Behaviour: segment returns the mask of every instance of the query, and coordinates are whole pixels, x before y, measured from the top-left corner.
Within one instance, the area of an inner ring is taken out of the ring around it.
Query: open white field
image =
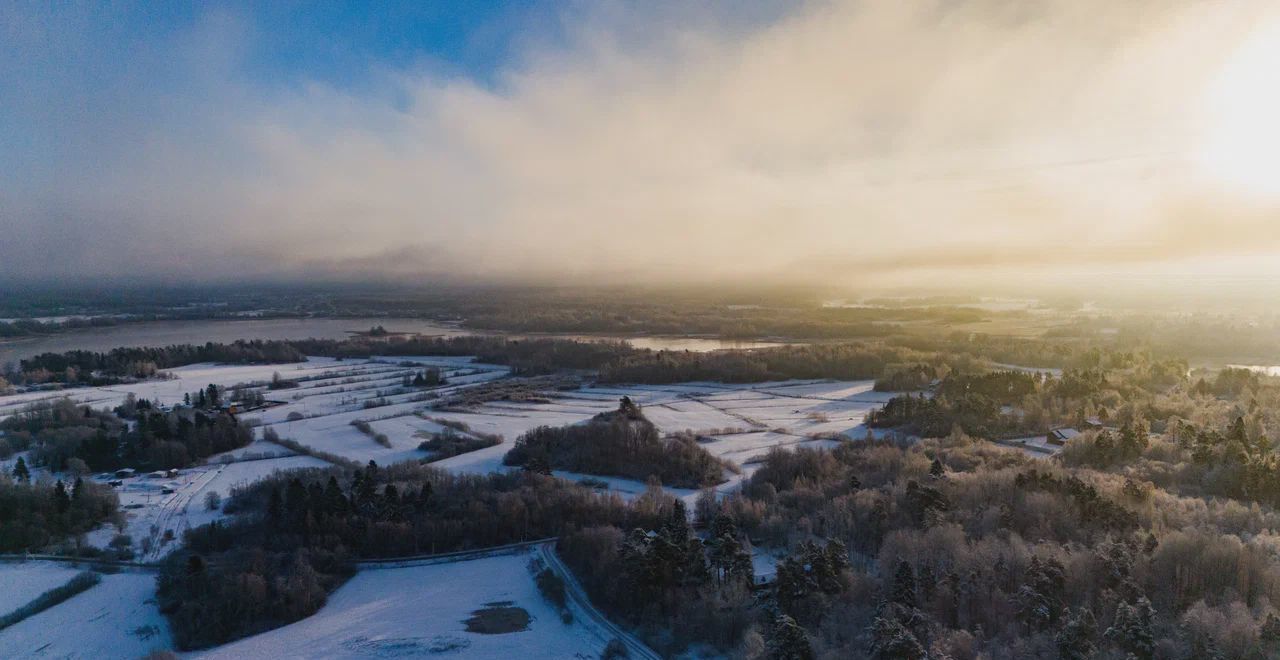
[[[0,609],[0,616],[7,614],[28,603],[44,592],[64,584],[80,571],[61,564],[50,562],[31,561],[29,562],[0,562]]]
[[[62,397],[99,406],[117,405],[129,393],[168,405],[181,402],[184,395],[212,383],[227,386],[248,383],[265,384],[276,373],[297,383],[297,387],[264,391],[266,398],[278,404],[243,415],[303,445],[360,462],[374,460],[384,464],[426,457],[418,448],[424,433],[438,432],[441,427],[423,417],[464,423],[476,432],[502,436],[508,444],[534,427],[577,423],[616,407],[619,397],[630,396],[663,433],[690,431],[704,435],[731,435],[721,447],[710,445],[708,449],[740,464],[772,446],[787,446],[819,434],[838,434],[857,439],[865,434],[862,418],[891,395],[872,391],[872,382],[795,381],[740,385],[709,383],[586,387],[575,391],[546,393],[549,402],[492,401],[464,410],[430,410],[434,397],[451,395],[509,373],[505,367],[472,363],[465,357],[421,357],[339,361],[314,357],[303,363],[284,365],[192,365],[167,371],[173,378],[130,385],[23,394],[0,398],[0,415],[16,412],[31,402]],[[498,446],[443,461],[441,467],[469,472],[487,472],[498,468],[506,447]],[[449,384],[431,389],[402,387],[402,378],[426,366],[441,368]],[[357,420],[370,422],[376,434],[385,436],[390,446],[383,446],[351,424]],[[230,453],[235,457],[280,449],[254,446]]]
[[[172,648],[172,642],[166,622],[154,603],[155,577],[149,573],[121,573],[102,576],[101,583],[56,606],[22,621],[0,632],[0,658],[70,658],[74,659],[139,658],[154,650]]]
[[[872,391],[872,382],[807,380],[734,385],[708,382],[659,385],[595,385],[569,391],[546,391],[535,401],[491,401],[462,408],[435,409],[439,400],[509,374],[507,367],[475,363],[465,357],[407,357],[341,360],[314,357],[303,363],[280,365],[192,365],[167,371],[171,378],[124,386],[74,389],[61,393],[43,392],[0,397],[0,416],[16,412],[31,402],[62,397],[103,407],[117,405],[129,393],[167,405],[180,403],[184,395],[212,383],[224,386],[255,384],[273,405],[241,415],[309,448],[361,463],[373,460],[383,465],[430,456],[418,447],[426,437],[444,430],[442,423],[464,424],[473,433],[500,436],[504,443],[436,462],[437,467],[463,473],[486,473],[506,469],[501,460],[520,435],[536,427],[575,424],[615,408],[623,395],[638,403],[663,433],[694,432],[709,452],[742,468],[741,476],[726,472],[727,482],[716,489],[723,492],[735,487],[771,448],[831,447],[843,437],[859,441],[867,432],[862,418],[892,395]],[[259,439],[247,447],[210,458],[205,465],[182,471],[176,478],[127,478],[120,492],[135,550],[141,559],[158,559],[174,547],[185,529],[217,519],[221,512],[206,510],[204,499],[212,491],[226,498],[235,485],[249,483],[278,469],[319,466],[326,463]],[[404,388],[403,379],[426,367],[440,368],[448,384],[434,388]],[[606,477],[610,490],[631,499],[644,491],[645,483]],[[115,529],[101,529],[90,535],[90,542],[102,547],[117,533]],[[276,372],[297,386],[273,391],[265,387]],[[364,433],[351,423],[358,420],[370,423],[371,433]],[[696,492],[676,492],[691,501]]]
[[[500,659],[526,657],[565,658],[596,658],[607,641],[577,617],[571,624],[563,623],[557,611],[539,594],[529,567],[530,553],[430,565],[361,571],[332,595],[321,611],[297,623],[194,655],[206,659],[279,658],[463,657]],[[528,615],[527,625],[513,624],[514,631],[489,633],[469,631],[467,621],[480,611],[493,607],[518,608]]]

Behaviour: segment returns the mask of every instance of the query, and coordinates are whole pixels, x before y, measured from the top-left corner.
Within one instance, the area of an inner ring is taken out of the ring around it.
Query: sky
[[[1280,288],[1280,11],[1267,0],[978,0],[671,2],[288,2],[48,3],[0,2],[0,282],[197,282],[390,279],[399,281],[820,283],[840,286],[1023,283],[1082,286],[1198,286],[1207,282]]]

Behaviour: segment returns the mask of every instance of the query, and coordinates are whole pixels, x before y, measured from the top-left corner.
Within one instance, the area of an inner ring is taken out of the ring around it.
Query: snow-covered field
[[[63,397],[101,407],[115,406],[130,393],[166,406],[180,403],[185,395],[212,383],[224,386],[249,383],[264,385],[277,373],[298,386],[263,392],[274,405],[241,415],[309,448],[362,463],[372,460],[385,464],[428,457],[418,446],[430,434],[444,431],[443,423],[465,424],[473,433],[502,436],[504,443],[436,462],[436,467],[468,474],[503,470],[502,459],[519,435],[540,426],[575,424],[617,407],[620,397],[631,397],[663,433],[693,432],[707,451],[742,468],[743,475],[725,474],[729,481],[716,490],[731,491],[772,448],[831,447],[843,438],[861,439],[867,431],[862,422],[865,414],[892,395],[873,391],[871,381],[842,382],[805,380],[739,385],[688,383],[664,385],[593,385],[570,391],[547,391],[540,401],[492,401],[465,408],[434,409],[435,401],[508,374],[506,367],[474,363],[467,357],[426,357],[341,360],[314,357],[303,363],[283,365],[192,365],[167,371],[169,378],[128,385],[30,393],[0,397],[0,416],[17,412],[30,403]],[[322,466],[325,462],[259,439],[247,447],[215,457],[172,478],[127,478],[119,491],[128,522],[124,532],[132,537],[140,559],[155,560],[174,548],[185,530],[220,517],[204,505],[208,493],[215,492],[225,499],[236,484],[247,484],[279,469]],[[438,388],[403,388],[403,379],[426,367],[439,368],[449,382]],[[645,491],[644,482],[606,477],[610,490],[630,499]],[[106,527],[90,534],[89,543],[104,547],[118,531]],[[370,423],[371,435],[351,424],[357,420]],[[681,491],[674,493],[691,501],[697,492]],[[374,435],[385,436],[388,447],[375,440]]]
[[[461,657],[470,658],[596,658],[607,641],[578,617],[566,625],[538,591],[529,567],[530,553],[438,564],[400,568],[364,570],[331,595],[325,607],[303,621],[194,655],[205,659],[282,658]],[[466,621],[477,611],[497,603],[525,610],[530,618],[527,630],[497,634],[468,632]]]
[[[342,361],[318,357],[297,365],[230,366],[201,364],[170,370],[171,378],[130,385],[0,396],[0,417],[20,411],[26,404],[66,397],[98,407],[117,406],[128,393],[169,406],[207,385],[265,384],[277,372],[297,387],[263,391],[271,406],[241,415],[308,448],[362,463],[373,459],[382,465],[429,456],[418,448],[423,439],[461,422],[473,433],[502,436],[504,443],[436,462],[435,466],[464,474],[505,470],[501,460],[519,435],[539,426],[575,424],[615,408],[623,395],[638,403],[663,433],[693,432],[707,451],[741,468],[715,490],[730,493],[758,467],[759,460],[773,448],[826,447],[865,436],[864,415],[892,395],[872,391],[872,382],[796,381],[754,384],[590,385],[576,390],[543,392],[538,401],[492,401],[464,408],[436,409],[437,400],[509,374],[506,367],[471,363],[468,358],[404,358]],[[336,593],[322,611],[301,622],[204,653],[202,657],[375,657],[450,654],[482,658],[514,657],[536,651],[539,657],[596,657],[607,640],[584,623],[565,624],[537,593],[524,556],[505,556],[448,564],[362,571]],[[154,584],[151,574],[106,575],[101,585],[0,634],[0,657],[135,657],[171,645],[166,626],[153,604]],[[217,492],[224,501],[237,485],[252,483],[278,470],[326,466],[327,462],[260,439],[252,444],[164,478],[145,475],[124,479],[118,491],[138,560],[155,561],[177,547],[184,531],[225,515],[205,506],[206,495]],[[24,564],[26,570],[11,574],[0,564],[0,609],[18,606],[75,574]],[[508,601],[532,615],[528,630],[495,635],[467,632],[464,621],[487,603]],[[611,491],[631,500],[646,491],[643,481],[557,472],[568,479],[599,478]],[[440,368],[449,383],[437,388],[404,388],[403,378],[427,366]],[[89,543],[103,548],[118,531],[108,526],[89,534]],[[757,572],[771,573],[773,557],[757,556]],[[693,505],[697,490],[668,490]],[[370,423],[371,435],[351,425],[356,419]],[[57,635],[59,629],[77,630],[77,636]],[[386,436],[387,447],[372,435]]]
[[[7,614],[28,603],[44,592],[64,584],[78,573],[76,569],[60,564],[49,562],[30,561],[32,562],[8,562],[0,563],[0,610],[0,616]]]
[[[95,660],[109,658],[140,658],[155,649],[172,649],[172,642],[166,622],[154,603],[155,577],[149,573],[121,573],[103,576],[99,584],[54,607],[24,620],[0,632],[0,658],[82,658]]]
[[[873,391],[871,381],[792,381],[739,385],[688,383],[664,385],[594,385],[571,391],[545,391],[543,401],[492,401],[462,409],[433,409],[434,401],[508,374],[506,367],[474,363],[465,357],[403,357],[348,361],[314,357],[303,363],[286,365],[195,365],[169,370],[169,379],[123,386],[72,389],[62,393],[46,392],[0,397],[0,415],[15,412],[31,402],[64,397],[102,407],[117,405],[129,393],[167,405],[180,403],[184,395],[209,385],[264,384],[276,373],[297,383],[297,387],[263,391],[272,406],[242,416],[315,450],[362,463],[372,460],[385,464],[428,457],[418,447],[426,436],[443,431],[442,422],[463,423],[473,432],[501,436],[504,443],[436,462],[437,467],[468,474],[503,470],[502,458],[519,435],[540,426],[575,424],[615,408],[623,395],[632,398],[663,433],[694,432],[709,452],[743,467],[746,473],[772,448],[832,447],[840,436],[857,440],[867,434],[862,418],[892,395]],[[162,542],[168,530],[178,539],[184,529],[216,518],[218,513],[205,511],[202,502],[208,491],[227,497],[231,486],[280,469],[323,464],[315,458],[293,457],[282,447],[259,440],[248,447],[209,459],[209,465],[184,471],[177,478],[157,481],[127,480],[120,496],[131,520],[127,531],[137,542],[152,536],[151,558],[161,556],[172,544]],[[403,388],[402,379],[425,367],[439,367],[449,383],[439,388]],[[644,483],[609,478],[610,489],[630,498],[644,491]],[[220,465],[220,461],[279,455],[279,459]],[[90,537],[95,544],[105,544],[113,534],[103,530]],[[351,424],[357,420],[370,423],[373,434],[366,434]],[[390,446],[381,445],[372,435],[383,435]],[[726,475],[735,486],[741,476]]]

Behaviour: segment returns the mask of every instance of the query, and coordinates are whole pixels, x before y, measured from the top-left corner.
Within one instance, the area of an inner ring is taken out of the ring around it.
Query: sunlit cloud
[[[1025,272],[1060,281],[1119,270],[1163,272],[1280,253],[1280,238],[1269,226],[1280,204],[1275,172],[1274,126],[1275,86],[1274,41],[1256,27],[1279,18],[1266,2],[940,1],[811,2],[748,30],[641,8],[566,13],[567,40],[548,45],[532,41],[490,80],[478,81],[424,67],[378,69],[376,91],[339,89],[319,82],[272,89],[240,79],[232,55],[254,36],[252,16],[210,15],[194,34],[138,54],[131,66],[160,71],[169,82],[105,101],[118,129],[82,113],[67,117],[92,153],[59,153],[49,169],[0,189],[0,276],[50,275],[47,253],[65,254],[57,272],[70,275],[191,279],[322,276],[607,281],[755,281],[894,284],[950,273],[959,280]],[[59,102],[56,89],[22,102]]]

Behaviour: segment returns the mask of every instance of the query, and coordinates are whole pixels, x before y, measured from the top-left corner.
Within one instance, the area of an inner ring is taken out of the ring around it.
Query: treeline
[[[77,473],[112,470],[125,467],[145,469],[164,469],[185,467],[205,457],[245,446],[253,440],[252,428],[223,411],[185,409],[163,412],[131,397],[117,410],[137,423],[130,426],[115,414],[76,404],[65,398],[48,403],[34,404],[0,422],[0,430],[6,431],[0,449],[11,452],[30,449],[34,462],[55,471],[70,470]]]
[[[653,526],[653,514],[628,507],[621,499],[564,481],[524,471],[482,476],[463,476],[407,463],[381,468],[372,463],[362,469],[309,470],[277,475],[236,492],[224,509],[237,515],[233,523],[209,525],[187,532],[185,548],[170,558],[157,581],[160,609],[168,616],[177,646],[185,651],[220,644],[300,619],[323,606],[326,595],[350,574],[352,559],[390,557],[478,548],[558,535],[586,525]]]
[[[304,340],[291,342],[294,347],[308,355],[348,358],[362,358],[376,355],[397,356],[473,356],[481,362],[510,366],[517,375],[534,375],[550,373],[562,369],[593,370],[621,356],[632,354],[638,350],[620,341],[580,341],[546,338],[515,339],[497,336],[467,335],[458,337],[392,336],[384,339],[378,338],[357,337],[344,340]]]
[[[42,321],[31,319],[18,319],[11,321],[0,321],[0,338],[11,338],[44,335],[78,329],[115,326],[123,321],[119,318],[106,316],[96,316],[92,317],[74,317],[59,321]]]
[[[915,390],[950,372],[974,373],[984,371],[1005,340],[954,340],[949,342],[903,337],[853,343],[796,345],[751,350],[729,350],[705,352],[639,350],[622,341],[585,341],[555,338],[518,338],[475,335],[444,337],[390,335],[386,336],[358,336],[341,340],[241,341],[230,344],[181,345],[162,348],[120,348],[104,353],[77,351],[60,354],[48,353],[23,361],[19,372],[9,376],[17,384],[53,382],[72,384],[106,384],[154,375],[160,370],[198,362],[250,363],[298,362],[310,355],[344,358],[365,358],[375,356],[475,356],[478,361],[509,366],[516,375],[541,375],[567,369],[597,371],[605,382],[663,383],[704,380],[736,383],[799,378],[880,379],[876,387],[882,390]],[[410,386],[440,384],[432,373],[423,373],[421,379],[411,379]],[[1087,363],[1099,362],[1110,353],[1090,353],[1072,358]],[[1051,351],[1044,342],[1036,346]]]
[[[901,323],[913,325],[975,323],[997,314],[979,309],[949,305],[913,306],[826,306],[811,292],[788,291],[771,294],[759,291],[743,296],[727,296],[722,293],[697,294],[665,292],[659,297],[644,291],[588,292],[564,293],[521,292],[518,296],[503,296],[500,291],[480,299],[448,302],[470,327],[515,332],[557,332],[629,334],[708,335],[737,338],[783,337],[792,339],[845,340],[886,336],[900,331]],[[744,299],[735,305],[734,298]]]
[[[34,599],[7,613],[0,615],[0,631],[5,629],[57,605],[99,584],[102,577],[97,573],[90,571],[84,571],[77,574],[65,583],[42,593]]]
[[[888,364],[913,361],[919,357],[914,351],[880,344],[822,344],[778,347],[745,351],[719,351],[704,353],[667,351],[641,352],[615,360],[599,369],[601,381],[655,384],[696,381],[712,381],[738,383],[793,379],[873,379],[882,375]]]
[[[116,495],[110,488],[77,478],[69,487],[61,481],[54,483],[32,483],[29,476],[23,478],[23,470],[16,470],[18,476],[0,475],[0,552],[39,552],[70,540],[79,546],[78,538],[106,522],[122,522]]]
[[[666,486],[680,488],[698,488],[723,483],[726,465],[702,448],[692,436],[684,435],[663,439],[655,426],[641,415],[639,410],[624,399],[623,408],[632,412],[578,424],[559,427],[542,426],[521,435],[504,458],[504,464],[548,474],[554,469],[604,476],[617,476],[643,481],[653,477]]]
[[[159,370],[203,362],[254,364],[298,362],[305,360],[305,355],[288,341],[240,340],[229,344],[210,342],[200,346],[187,344],[162,347],[147,347],[117,348],[104,353],[89,351],[72,351],[64,353],[45,353],[21,361],[19,373],[10,377],[15,383],[41,383],[52,382],[95,385],[112,384],[121,380],[152,377]]]

